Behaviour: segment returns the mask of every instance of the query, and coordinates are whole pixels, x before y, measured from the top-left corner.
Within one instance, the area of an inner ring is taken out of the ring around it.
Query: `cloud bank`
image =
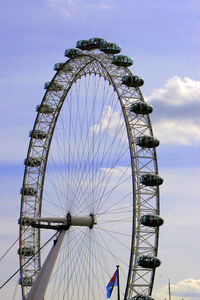
[[[171,284],[171,295],[173,296],[173,300],[179,300],[185,298],[185,300],[196,300],[200,298],[200,279],[196,279],[190,278],[189,279],[185,279],[181,281],[180,281],[176,284]],[[164,286],[159,292],[155,294],[155,299],[163,299],[167,298],[168,300],[168,286]]]
[[[164,87],[161,88],[153,91],[151,95],[148,98],[149,101],[157,102],[163,102],[167,105],[171,105],[177,107],[183,105],[187,105],[193,102],[197,102],[200,103],[200,81],[196,81],[186,77],[182,79],[178,76],[174,76],[165,83]]]
[[[163,87],[153,91],[151,95],[146,99],[154,106],[156,115],[152,115],[154,132],[157,137],[162,140],[162,143],[171,143],[185,145],[189,146],[192,145],[196,145],[200,143],[200,128],[199,123],[200,101],[200,81],[196,81],[186,77],[182,79],[178,76],[174,76],[166,82]]]
[[[198,144],[200,141],[200,129],[198,125],[194,122],[190,120],[185,120],[165,119],[161,119],[155,123],[153,127],[154,129],[155,135],[164,143],[183,144],[181,145],[189,146],[193,144]]]

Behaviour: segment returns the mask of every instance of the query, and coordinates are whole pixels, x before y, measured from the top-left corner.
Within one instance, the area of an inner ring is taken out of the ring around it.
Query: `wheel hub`
[[[89,216],[84,216],[72,215],[69,213],[64,217],[45,217],[33,218],[29,219],[31,226],[35,228],[51,229],[60,231],[63,230],[67,230],[72,226],[84,226],[89,227],[91,230],[95,224],[97,224],[96,218],[94,214],[90,214]]]

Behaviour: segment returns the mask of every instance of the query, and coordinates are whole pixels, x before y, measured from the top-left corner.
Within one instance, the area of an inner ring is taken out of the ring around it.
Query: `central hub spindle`
[[[72,226],[84,226],[89,227],[91,230],[95,224],[97,224],[94,214],[90,214],[89,216],[83,216],[71,215],[71,213],[67,213],[66,217],[59,218],[61,217],[45,217],[33,218],[29,219],[31,226],[35,228],[52,229],[61,231],[62,230],[67,230]]]
[[[88,216],[74,216],[69,213],[67,215],[67,224],[69,224],[71,226],[87,226],[91,229],[93,228],[94,224],[97,224],[95,216],[92,214],[91,214]]]

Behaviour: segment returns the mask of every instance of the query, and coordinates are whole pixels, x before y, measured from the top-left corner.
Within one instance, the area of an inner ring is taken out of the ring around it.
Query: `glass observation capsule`
[[[25,257],[29,256],[33,256],[35,254],[34,251],[33,247],[23,247],[23,249],[22,247],[20,251],[20,247],[17,252],[19,254],[17,255],[27,256]]]
[[[161,265],[161,261],[156,257],[144,256],[142,256],[137,259],[137,261],[138,265],[144,268],[150,268],[154,269],[160,266]]]
[[[24,218],[19,218],[18,220],[18,224],[25,226],[29,226],[30,224],[30,222],[27,218],[23,217]]]
[[[57,71],[59,71],[64,64],[65,63],[56,63],[54,66],[54,70]],[[73,70],[73,67],[72,66],[68,64],[68,65],[65,66],[63,70],[65,72],[69,72]]]
[[[55,111],[53,107],[47,104],[40,104],[42,105],[37,105],[36,110],[36,111],[41,113],[48,114],[53,113]]]
[[[90,46],[89,40],[78,40],[76,44],[76,48],[78,48],[82,50],[90,50],[91,48],[91,44]]]
[[[114,43],[110,43],[105,41],[101,43],[100,48],[101,51],[108,54],[117,54],[121,52],[121,47],[118,45]]]
[[[73,48],[69,48],[71,49],[66,49],[64,53],[65,56],[69,58],[75,57],[76,56],[82,54],[82,51],[79,49]]]
[[[60,69],[63,65],[65,63],[61,62],[60,63],[56,63],[54,66],[54,70],[56,71],[60,70]]]
[[[102,38],[91,38],[90,37],[89,42],[90,49],[100,49],[101,43],[106,42],[108,42]]]
[[[41,159],[32,157],[28,157],[30,158],[26,158],[24,161],[24,165],[26,165],[30,167],[39,167],[41,164]]]
[[[140,219],[140,223],[145,226],[152,227],[158,227],[163,225],[164,221],[160,216],[156,215],[146,214],[148,215],[143,215]]]
[[[151,174],[145,174],[141,176],[140,179],[140,183],[144,184],[142,185],[151,186],[158,186],[162,184],[163,183],[163,179],[160,176]]]
[[[150,105],[146,103],[142,102],[138,102],[131,104],[130,111],[138,114],[142,114],[144,115],[149,114],[153,112],[153,107]]]
[[[141,137],[137,137],[136,140],[136,145],[146,148],[153,148],[158,147],[160,143],[159,140],[154,137],[150,136],[139,136]]]
[[[62,90],[62,85],[59,84],[55,82],[50,83],[52,82],[45,82],[44,87],[44,89],[48,89],[56,91],[58,91]]]
[[[19,284],[25,286],[32,286],[33,282],[33,278],[25,277],[24,278],[20,278],[19,280]]]
[[[131,66],[133,63],[132,57],[131,59],[130,57],[123,55],[116,55],[112,57],[111,63],[117,66],[126,67]]]
[[[135,296],[130,300],[153,300],[155,299],[150,296],[137,295]]]
[[[47,133],[41,130],[32,130],[34,131],[30,131],[29,136],[30,137],[34,138],[35,139],[42,139],[46,138],[47,134]]]
[[[36,189],[32,187],[27,186],[23,188],[21,188],[20,193],[21,194],[25,195],[26,196],[35,196],[37,192],[37,190]]]
[[[141,77],[132,75],[125,75],[127,76],[123,76],[122,79],[122,84],[124,84],[128,86],[129,87],[136,87],[134,88],[142,86],[144,84],[144,80]]]

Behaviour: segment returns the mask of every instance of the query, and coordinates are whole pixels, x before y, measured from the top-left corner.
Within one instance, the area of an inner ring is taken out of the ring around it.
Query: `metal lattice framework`
[[[133,75],[127,67],[120,67],[111,63],[112,55],[103,53],[97,49],[88,51],[83,51],[65,62],[56,73],[45,94],[40,107],[49,107],[49,112],[39,109],[32,132],[26,161],[22,191],[20,222],[20,266],[22,267],[20,277],[21,281],[23,300],[27,295],[41,268],[41,229],[31,227],[31,219],[42,217],[42,203],[45,196],[44,186],[48,176],[47,172],[51,147],[55,151],[52,141],[56,131],[57,122],[62,114],[63,106],[66,101],[70,102],[74,94],[78,94],[77,99],[81,98],[83,88],[80,83],[82,79],[88,86],[93,79],[95,83],[95,90],[102,90],[102,81],[107,83],[104,94],[111,94],[110,99],[115,97],[120,105],[116,111],[110,114],[110,120],[121,108],[120,117],[123,122],[123,130],[115,129],[122,141],[126,135],[126,140],[123,147],[128,148],[129,161],[123,175],[113,189],[118,191],[119,185],[123,186],[125,181],[124,176],[128,173],[127,169],[131,167],[131,174],[128,179],[132,186],[131,193],[121,207],[129,201],[131,215],[130,219],[128,239],[126,246],[127,250],[130,254],[123,270],[125,279],[121,286],[121,293],[125,300],[130,299],[136,295],[151,296],[156,268],[143,268],[138,263],[138,258],[142,256],[157,257],[159,227],[150,227],[142,225],[140,221],[141,216],[149,214],[154,215],[159,215],[159,186],[149,186],[142,184],[140,179],[142,175],[147,174],[158,175],[156,152],[155,148],[140,147],[136,143],[136,138],[143,136],[153,137],[151,124],[148,114],[137,114],[130,110],[131,104],[145,101],[139,88],[131,87],[122,84],[122,76]],[[93,130],[93,141],[95,140],[92,151],[94,151],[96,140],[95,134],[100,134],[98,138],[103,140],[105,130],[102,120],[110,106],[102,103],[101,112],[93,123],[88,123]],[[88,274],[92,265],[91,261],[96,260],[99,252],[108,252],[107,241],[103,241],[103,247],[95,253],[94,249],[101,247],[93,235],[88,244],[96,242],[96,246],[90,246],[92,258],[85,256],[91,264],[87,269]],[[87,171],[83,171],[86,164],[82,162],[78,153],[80,161],[80,170],[75,166],[72,173],[71,181],[81,181],[84,172],[89,174],[89,169],[95,168],[95,153],[93,157],[93,161]],[[103,299],[103,292],[99,289],[97,295],[92,292],[92,288],[88,287],[86,292],[80,292],[76,294],[76,299]],[[109,189],[114,172],[110,171],[110,175],[104,180],[111,180],[103,185],[104,195],[112,195],[112,189]],[[122,230],[119,241],[114,238],[115,231],[109,229],[112,233],[113,243],[123,243],[123,238],[126,234],[126,228]],[[102,264],[102,258],[101,262],[93,262],[97,270],[101,266],[103,278],[108,271]],[[110,272],[114,271],[115,265],[111,264],[108,275],[102,285],[101,290],[109,279]],[[106,169],[121,170],[122,164],[117,168],[117,164],[112,165],[110,161]],[[98,223],[98,212],[91,211],[97,218],[97,224],[93,230],[102,229]],[[78,127],[83,131],[86,122],[84,118]],[[123,255],[120,251],[118,263],[123,265]],[[64,293],[61,299],[68,299],[69,291]],[[97,291],[98,281],[93,278],[93,283]],[[74,174],[82,173],[81,177],[73,179]],[[73,192],[78,189],[80,194],[83,187],[74,187]],[[105,167],[100,158],[98,164],[102,163],[101,172]],[[33,258],[23,267],[24,263],[28,261],[34,252]],[[76,115],[80,115],[81,110],[79,106]],[[110,147],[106,146],[106,150],[102,150],[105,154]],[[122,155],[120,151],[118,155],[120,161]],[[66,163],[68,169],[67,174],[74,163],[70,167]],[[98,178],[102,182],[105,175]],[[65,201],[68,201],[68,196],[64,195]],[[120,200],[112,206],[117,207]],[[92,235],[93,229],[86,236]],[[89,179],[84,180],[91,182],[92,175]],[[59,142],[62,136],[57,135]],[[72,154],[76,147],[72,146]],[[82,192],[81,200],[86,192]],[[117,138],[112,138],[116,144]],[[70,146],[64,146],[65,151]],[[55,195],[61,193],[58,189]],[[100,215],[103,219],[103,209]],[[75,92],[70,94],[73,87]],[[92,190],[96,189],[95,182]],[[111,124],[108,131],[112,131]],[[125,210],[122,216],[126,217]],[[72,128],[78,136],[76,129]],[[116,210],[117,214],[119,217],[119,210]],[[110,137],[105,139],[105,144]],[[48,208],[48,203],[43,207]],[[95,106],[99,106],[97,100]],[[106,203],[105,198],[101,202]],[[69,212],[64,211],[63,215]],[[99,133],[99,128],[103,130]],[[84,147],[80,150],[84,152]],[[91,285],[92,279],[89,279]],[[106,291],[104,297],[106,298]]]

